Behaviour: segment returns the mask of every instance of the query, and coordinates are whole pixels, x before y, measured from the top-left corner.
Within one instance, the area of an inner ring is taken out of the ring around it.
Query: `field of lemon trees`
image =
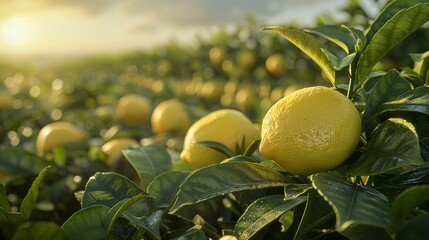
[[[309,27],[289,25],[261,27],[257,20],[251,18],[233,31],[217,31],[191,47],[172,42],[150,51],[107,57],[94,57],[40,71],[1,64],[0,112],[0,239],[350,239],[427,239],[429,217],[429,63],[428,40],[429,3],[425,0],[391,0],[373,19],[353,0],[344,11],[350,15],[346,21],[324,19]]]

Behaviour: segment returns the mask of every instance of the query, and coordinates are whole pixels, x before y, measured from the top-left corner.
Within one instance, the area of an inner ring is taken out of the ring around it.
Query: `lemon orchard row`
[[[154,133],[173,132],[180,135],[186,134],[184,138],[183,149],[180,155],[180,159],[195,168],[199,168],[222,162],[227,156],[198,142],[211,141],[220,143],[235,152],[238,144],[244,144],[243,148],[248,147],[254,140],[262,139],[258,150],[262,156],[275,162],[286,171],[297,174],[306,175],[333,169],[339,166],[352,154],[360,140],[361,124],[360,115],[353,103],[345,96],[336,90],[326,87],[318,86],[305,88],[294,92],[283,98],[271,107],[264,118],[261,127],[254,123],[243,113],[234,109],[221,109],[210,113],[192,123],[185,104],[176,99],[171,99],[161,103],[154,110],[151,116],[151,123]],[[54,122],[42,128],[37,139],[37,148],[40,155],[54,148],[70,142],[81,141],[88,137],[85,131],[67,122]],[[145,121],[150,113],[150,105],[145,98],[137,95],[128,95],[119,100],[117,108],[117,115],[123,120],[133,124]],[[118,157],[123,149],[130,145],[138,145],[137,140],[126,138],[110,140],[101,147],[109,162]]]

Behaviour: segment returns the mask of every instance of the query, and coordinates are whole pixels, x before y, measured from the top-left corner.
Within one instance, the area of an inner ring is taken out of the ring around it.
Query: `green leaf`
[[[400,168],[406,166],[417,166],[425,164],[420,153],[420,149],[418,137],[412,124],[402,119],[397,119],[391,118],[378,126],[371,135],[365,150],[354,165],[348,169],[348,174],[356,176],[371,175],[376,175]]]
[[[5,186],[2,184],[0,184],[0,208],[7,212],[9,212],[11,211],[9,203],[7,199],[6,190]]]
[[[392,240],[392,238],[389,234],[387,230],[384,228],[377,227],[360,224],[354,224],[349,227],[340,233],[343,235],[352,240]]]
[[[400,11],[415,5],[419,3],[423,3],[428,2],[425,0],[397,0],[393,1],[390,1],[381,11],[374,21],[373,21],[367,34],[366,35],[369,42],[374,36],[386,23],[388,21],[392,18]]]
[[[331,52],[326,49],[323,49],[323,52],[326,54],[330,61],[331,65],[334,69],[338,71],[350,65],[353,61],[356,55],[356,53],[353,53],[344,57],[338,57]]]
[[[253,141],[245,150],[243,154],[245,156],[251,156],[259,147],[261,140],[262,139],[258,139],[258,140]]]
[[[325,49],[324,45],[316,38],[309,34],[301,30],[291,29],[282,27],[274,26],[264,28],[264,30],[271,30],[277,33],[289,41],[297,47],[307,55],[319,66],[329,79],[333,86],[335,86],[335,71],[326,55],[321,49]]]
[[[284,187],[284,196],[285,200],[291,200],[296,198],[300,196],[305,193],[312,188],[312,185],[310,184],[289,184]]]
[[[37,201],[39,191],[38,189],[47,172],[49,167],[45,167],[39,174],[33,182],[28,192],[22,201],[20,208],[20,211],[24,218],[28,220],[33,209]]]
[[[169,206],[174,200],[181,184],[190,174],[190,172],[170,171],[171,172],[166,172],[162,174],[155,178],[149,186],[147,192],[152,196],[156,198],[157,206],[160,208],[164,208]]]
[[[429,232],[428,224],[429,220],[429,214],[423,214],[412,219],[406,223],[404,225],[398,232],[396,236],[396,240],[406,240],[410,239],[417,240],[423,240],[428,238]]]
[[[205,146],[215,150],[225,155],[229,158],[230,158],[237,155],[237,153],[236,153],[223,144],[218,142],[212,141],[201,141],[197,143]]]
[[[281,215],[297,206],[298,205],[304,202],[307,198],[306,196],[302,196],[291,200],[285,200],[283,194],[278,195],[273,195],[264,197],[257,200],[251,204],[249,206],[243,214],[238,220],[234,228],[234,235],[243,240],[249,239],[259,231],[267,225],[280,217]]]
[[[18,212],[14,212],[6,211],[5,209],[1,208],[0,209],[0,226],[1,232],[6,239],[10,239],[14,233],[16,228],[20,225],[26,222],[26,220],[22,214]]]
[[[82,208],[86,208],[95,205],[103,205],[108,207],[112,207],[122,200],[131,198],[137,195],[148,195],[129,179],[119,174],[113,173],[97,173],[88,180],[82,200]],[[144,198],[136,204],[132,205],[127,211],[140,216],[147,215],[153,212],[155,205],[153,198]]]
[[[172,161],[170,156],[166,148],[162,146],[154,145],[148,145],[137,148],[128,148],[122,151],[126,158],[131,164],[137,172],[140,179],[140,183],[142,187],[146,190],[150,182],[152,182],[155,177],[164,172],[168,171],[172,169]]]
[[[330,41],[335,44],[339,47],[347,54],[348,54],[354,50],[354,46],[356,45],[356,39],[352,33],[347,29],[344,27],[336,25],[321,25],[323,26],[319,26],[312,28],[303,30],[307,32],[318,35]]]
[[[394,70],[391,70],[388,72],[378,80],[372,89],[367,101],[362,121],[364,126],[371,120],[379,114],[381,105],[393,99],[410,90],[411,90],[411,85],[405,79],[401,77],[398,71]]]
[[[53,222],[37,221],[39,222],[34,222],[28,225],[24,225],[19,228],[18,228],[13,237],[12,240],[20,240],[24,239],[41,240],[47,239],[54,240],[60,240],[65,239],[65,237],[61,231],[60,226]]]
[[[426,52],[419,54],[410,54],[412,58],[415,63],[413,70],[418,73],[423,80],[425,80],[425,84],[428,85],[429,83],[429,51],[426,51]]]
[[[400,193],[394,200],[392,204],[391,211],[391,217],[392,225],[395,229],[399,229],[399,228],[405,220],[406,216],[410,213],[410,211],[418,207],[422,207],[425,202],[429,201],[429,185],[421,185],[419,186],[414,186],[407,189]]]
[[[84,208],[76,212],[63,224],[61,228],[65,235],[67,239],[74,240],[81,240],[84,234],[85,239],[105,239],[110,221],[109,210],[111,209],[102,205],[94,205],[87,208]]]
[[[218,196],[237,191],[283,186],[289,183],[293,183],[293,179],[287,177],[272,168],[253,163],[237,162],[216,164],[194,171],[182,184],[178,193],[176,201],[170,211],[171,214],[185,206],[194,204]]]
[[[141,217],[129,215],[127,215],[127,218],[133,225],[138,226],[144,229],[152,238],[157,239],[161,239],[160,232],[161,223],[163,219],[164,214],[162,210],[158,210],[148,216]]]
[[[410,187],[415,185],[428,184],[429,184],[429,167],[419,167],[406,171],[400,173],[383,182],[378,188],[381,189],[402,189]]]
[[[393,16],[380,28],[376,32],[369,42],[363,53],[361,58],[358,63],[356,74],[360,83],[364,82],[368,74],[377,62],[396,45],[402,41],[408,36],[423,25],[429,20],[429,3],[421,3],[406,9],[402,9]]]
[[[26,151],[22,148],[18,147],[12,147],[0,146],[0,169],[6,172],[13,177],[24,177],[37,175],[45,167],[49,166],[48,162],[33,153]]]
[[[381,113],[391,112],[395,113],[406,112],[417,112],[429,115],[429,87],[417,87],[405,93],[390,101],[385,103],[380,106],[379,111]]]
[[[330,173],[319,173],[311,176],[311,180],[313,181],[313,186],[318,190],[319,194],[325,198],[333,208],[336,215],[336,229],[341,232],[353,224],[362,224],[379,227],[388,227],[390,224],[390,219],[389,215],[390,205],[388,200],[384,195],[372,188],[351,183]]]
[[[125,211],[128,209],[128,208],[137,202],[145,198],[146,198],[150,197],[146,195],[136,195],[136,196],[126,199],[120,201],[113,206],[109,211],[108,216],[109,214],[108,222],[109,222],[107,230],[107,235],[111,231],[113,227],[116,220],[117,219],[122,215],[126,218],[129,216],[134,217],[133,215]]]

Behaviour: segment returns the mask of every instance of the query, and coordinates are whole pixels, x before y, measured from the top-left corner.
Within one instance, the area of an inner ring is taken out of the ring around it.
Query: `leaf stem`
[[[297,229],[294,235],[293,240],[299,240],[304,229],[304,225],[308,215],[313,202],[315,193],[309,193],[307,199],[306,205],[305,206],[304,211]]]

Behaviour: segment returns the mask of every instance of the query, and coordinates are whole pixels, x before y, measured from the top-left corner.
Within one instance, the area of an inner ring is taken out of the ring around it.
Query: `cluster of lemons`
[[[180,154],[180,159],[197,169],[213,164],[222,162],[227,156],[207,146],[199,143],[203,141],[213,141],[221,143],[233,151],[239,146],[246,148],[255,141],[260,139],[259,154],[267,159],[272,160],[285,170],[294,174],[307,175],[336,168],[340,165],[352,154],[360,140],[361,126],[360,114],[352,102],[346,96],[332,88],[319,86],[302,88],[282,98],[271,107],[266,114],[261,124],[255,124],[241,111],[233,109],[223,109],[212,112],[195,121],[192,120],[186,105],[177,99],[171,99],[160,103],[152,111],[150,101],[142,96],[134,94],[127,95],[118,100],[116,113],[118,118],[130,124],[138,124],[147,120],[150,115],[151,126],[154,134],[173,132],[183,137],[183,149]],[[70,123],[61,121],[49,124],[41,129],[37,138],[37,150],[41,155],[57,147],[70,142],[82,141],[88,138],[88,133],[82,129]],[[109,162],[118,157],[123,149],[130,145],[139,145],[138,141],[128,138],[113,139],[105,143],[101,148],[106,155]]]

